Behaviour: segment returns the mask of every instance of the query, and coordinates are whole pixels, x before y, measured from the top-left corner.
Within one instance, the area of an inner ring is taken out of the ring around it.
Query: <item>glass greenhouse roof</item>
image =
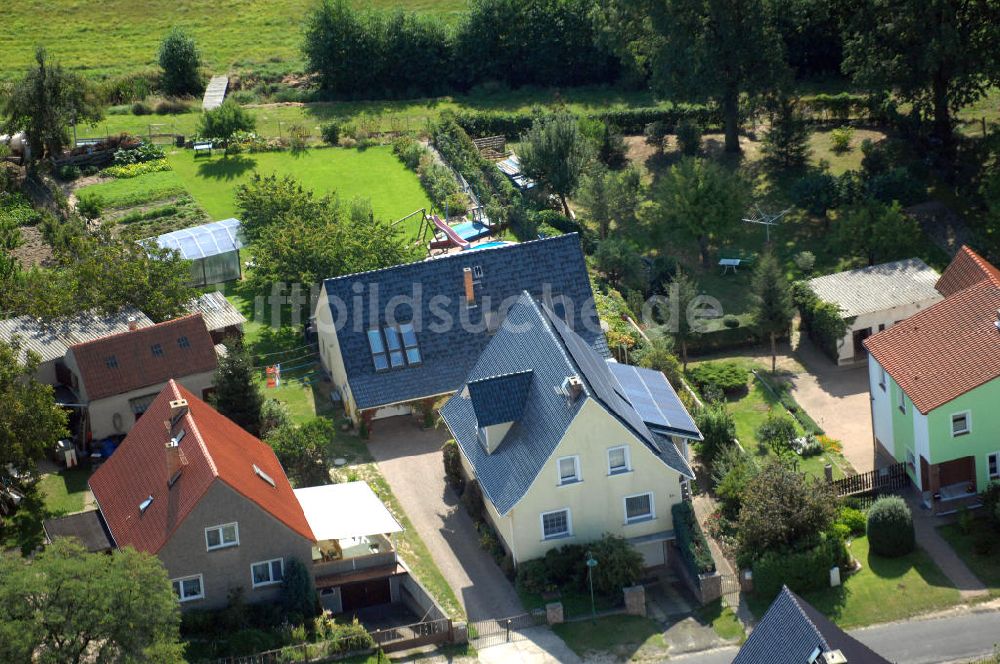
[[[155,241],[162,247],[176,249],[184,259],[195,260],[236,251],[243,247],[243,243],[239,236],[240,221],[236,219],[227,219],[198,226],[175,231],[158,236]]]

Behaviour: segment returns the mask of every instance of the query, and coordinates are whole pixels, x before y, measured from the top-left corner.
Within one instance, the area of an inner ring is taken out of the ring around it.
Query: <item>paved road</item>
[[[492,557],[478,545],[479,536],[473,522],[445,482],[440,447],[448,437],[447,429],[422,430],[411,417],[395,417],[375,422],[369,448],[384,476],[449,584],[465,608],[470,621],[513,616],[525,612],[512,586],[500,571]]]
[[[908,664],[939,664],[947,662],[966,661],[991,654],[995,644],[1000,643],[1000,611],[981,611],[937,618],[907,621],[850,631],[853,636],[890,661]],[[725,648],[670,659],[680,664],[730,664],[738,652],[738,648]]]

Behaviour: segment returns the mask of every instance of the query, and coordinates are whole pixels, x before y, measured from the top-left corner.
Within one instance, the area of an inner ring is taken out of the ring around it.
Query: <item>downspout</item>
[[[514,527],[513,520],[514,513],[512,509],[508,516],[510,528],[510,538],[511,556],[516,569],[518,562],[516,551],[516,541],[514,537]]]

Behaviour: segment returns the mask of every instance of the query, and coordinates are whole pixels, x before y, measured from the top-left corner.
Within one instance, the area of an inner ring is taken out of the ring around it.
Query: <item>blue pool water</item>
[[[471,251],[483,249],[493,248],[505,246],[509,245],[514,243],[503,241],[494,241],[470,247],[468,250]]]

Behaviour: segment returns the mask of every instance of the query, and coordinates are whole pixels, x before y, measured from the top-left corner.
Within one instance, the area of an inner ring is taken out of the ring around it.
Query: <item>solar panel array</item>
[[[609,363],[612,373],[625,391],[624,396],[632,405],[646,424],[651,427],[694,436],[700,438],[700,434],[693,420],[664,374],[658,371],[616,363]]]
[[[227,219],[189,228],[182,229],[161,235],[156,238],[157,243],[162,247],[177,250],[184,259],[195,260],[227,253],[239,250],[244,245],[239,237],[240,222],[236,219]]]

